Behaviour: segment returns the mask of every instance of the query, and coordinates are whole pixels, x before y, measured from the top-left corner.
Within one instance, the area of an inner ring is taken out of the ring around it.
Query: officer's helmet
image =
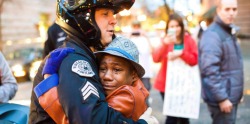
[[[125,9],[130,9],[133,4],[135,0],[58,0],[57,9],[57,18],[56,23],[60,25],[64,31],[65,30],[67,34],[76,36],[82,40],[83,41],[84,41],[87,46],[92,46],[97,47],[94,45],[98,44],[101,45],[99,39],[100,41],[100,36],[101,34],[99,28],[96,23],[94,18],[95,8],[100,8],[100,7],[113,9],[115,13],[117,13],[122,10]]]

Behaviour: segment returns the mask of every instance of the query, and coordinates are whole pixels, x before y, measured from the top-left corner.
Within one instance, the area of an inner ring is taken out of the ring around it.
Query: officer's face
[[[136,74],[135,71],[131,71],[133,70],[128,61],[122,58],[110,55],[109,54],[105,54],[101,60],[100,62],[99,75],[101,79],[101,82],[106,93],[108,95],[113,91],[119,87],[123,85],[132,85],[132,82],[134,82],[136,78]]]
[[[236,16],[238,11],[237,10],[237,0],[221,0],[219,5],[217,9],[217,13],[222,21],[226,24],[232,24]]]
[[[96,22],[101,31],[101,37],[100,42],[101,40],[102,45],[106,46],[112,41],[112,37],[114,33],[114,27],[117,22],[117,21],[114,15],[114,11],[112,9],[102,8],[98,8],[97,10],[96,8],[95,16]]]

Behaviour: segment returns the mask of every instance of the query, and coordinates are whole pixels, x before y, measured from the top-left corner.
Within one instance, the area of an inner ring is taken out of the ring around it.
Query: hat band
[[[123,50],[119,48],[111,47],[109,47],[105,49],[105,51],[112,50],[120,53],[131,60],[136,61],[134,59],[130,54]]]

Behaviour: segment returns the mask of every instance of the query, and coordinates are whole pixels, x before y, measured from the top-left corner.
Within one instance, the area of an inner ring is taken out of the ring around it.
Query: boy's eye
[[[117,68],[114,69],[115,72],[118,72],[123,71],[121,69]]]
[[[100,67],[99,70],[100,71],[102,72],[106,70],[106,68],[102,67]]]

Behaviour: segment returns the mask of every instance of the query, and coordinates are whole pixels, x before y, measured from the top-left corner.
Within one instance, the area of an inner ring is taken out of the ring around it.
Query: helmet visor
[[[82,5],[88,5],[88,2],[91,0],[62,0],[59,2],[63,2],[63,3],[68,10],[73,10],[77,8]]]

